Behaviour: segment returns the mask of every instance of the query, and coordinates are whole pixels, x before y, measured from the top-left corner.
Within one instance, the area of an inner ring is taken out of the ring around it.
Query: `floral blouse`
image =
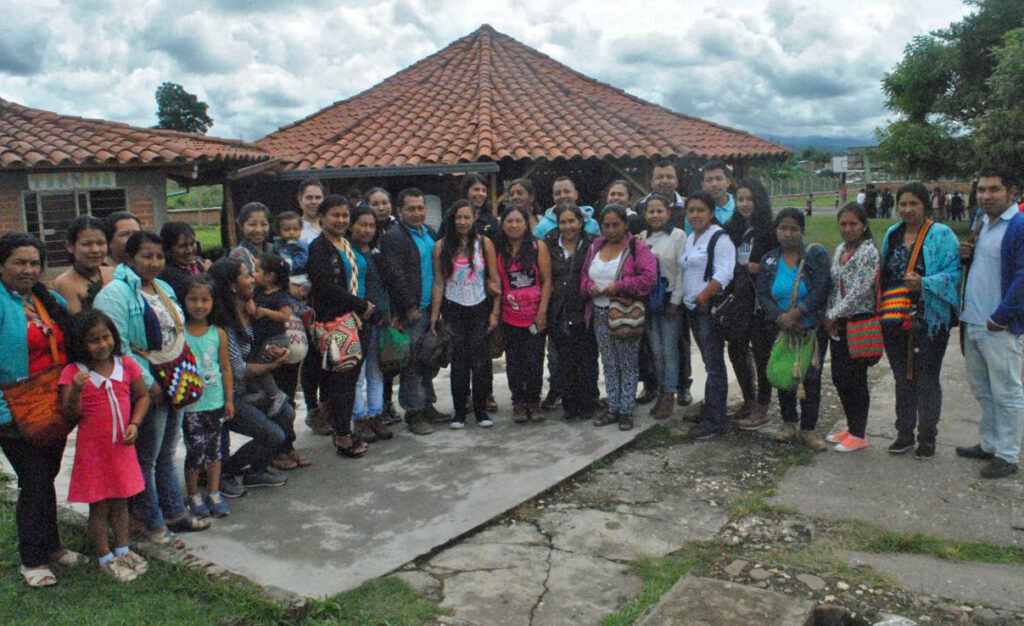
[[[842,258],[845,244],[840,244],[835,250],[831,266],[831,287],[826,310],[826,318],[835,320],[849,318],[859,314],[875,312],[877,287],[876,280],[880,265],[880,255],[873,241],[868,240],[861,243],[851,258],[842,264]]]

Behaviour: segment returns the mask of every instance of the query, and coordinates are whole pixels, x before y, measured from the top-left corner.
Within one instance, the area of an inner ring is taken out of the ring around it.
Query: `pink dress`
[[[144,490],[144,482],[134,446],[123,444],[124,430],[131,421],[131,383],[142,375],[140,368],[131,358],[115,357],[115,366],[109,378],[104,378],[92,370],[82,392],[81,407],[81,419],[78,425],[75,456],[68,498],[70,502],[93,503],[108,499],[130,497]],[[75,363],[65,366],[57,385],[71,385],[76,372],[89,370],[83,364]]]

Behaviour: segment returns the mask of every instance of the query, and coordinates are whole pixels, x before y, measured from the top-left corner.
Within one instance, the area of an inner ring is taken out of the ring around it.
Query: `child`
[[[275,359],[268,351],[269,346],[289,347],[289,341],[286,334],[285,325],[291,316],[292,300],[287,290],[289,274],[288,264],[279,256],[271,253],[264,253],[256,260],[253,275],[258,291],[249,308],[249,314],[254,320],[254,332],[252,356],[253,362],[266,363]],[[259,406],[268,407],[267,414],[272,416],[278,413],[289,398],[280,390],[271,372],[256,378],[258,390],[246,396],[247,401]]]
[[[189,511],[196,517],[214,516],[219,518],[229,515],[229,507],[220,494],[220,480],[222,457],[222,422],[234,418],[233,381],[228,354],[228,340],[225,331],[208,321],[213,308],[213,281],[204,275],[191,278],[182,296],[187,321],[185,339],[196,359],[203,386],[203,393],[200,400],[184,409],[183,428],[186,448],[185,473]],[[198,487],[200,472],[205,469],[207,475],[208,495],[205,501]]]
[[[138,429],[150,406],[149,395],[139,367],[132,359],[121,357],[121,340],[116,327],[107,315],[97,309],[76,314],[65,340],[69,363],[64,369],[58,382],[64,415],[70,421],[78,423],[76,450],[68,498],[72,502],[89,502],[88,533],[97,553],[100,569],[122,583],[132,581],[147,570],[147,562],[128,546],[129,518],[127,499],[144,490],[144,481],[133,444],[138,436]],[[114,551],[109,548],[108,528],[114,532]]]
[[[302,225],[300,214],[290,211],[285,211],[278,215],[275,222],[278,238],[275,244],[275,250],[289,265],[291,277],[289,281],[289,288],[293,296],[300,301],[304,301],[308,295],[309,283],[306,273],[306,266],[308,258],[308,243],[300,240]]]

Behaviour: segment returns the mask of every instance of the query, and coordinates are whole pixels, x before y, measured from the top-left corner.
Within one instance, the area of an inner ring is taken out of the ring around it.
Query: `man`
[[[429,331],[431,296],[434,274],[432,254],[436,237],[434,231],[425,225],[426,206],[423,192],[416,188],[408,188],[400,192],[397,201],[400,219],[382,236],[380,244],[388,293],[394,314],[398,315],[402,324],[410,336],[410,345],[415,346],[418,340]],[[413,367],[408,367],[400,373],[399,403],[406,412],[405,417],[409,431],[423,436],[434,431],[429,422],[447,422],[451,417],[437,411],[432,405],[437,401],[432,382],[433,376],[420,373]]]
[[[979,431],[980,443],[970,447],[956,447],[957,456],[990,461],[981,471],[982,478],[1000,478],[1016,473],[1024,419],[1024,387],[1021,380],[1024,325],[1024,217],[1011,200],[1018,187],[1010,168],[990,167],[981,172],[978,183],[978,201],[983,215],[971,238],[960,246],[961,257],[970,264],[966,285],[963,310],[960,318],[967,378],[982,410]]]
[[[126,242],[133,234],[141,229],[140,220],[135,216],[128,212],[121,211],[110,214],[104,219],[107,231],[109,265],[114,266],[127,261],[124,251]]]
[[[303,180],[300,184],[300,188],[297,198],[302,214],[302,220],[300,238],[302,242],[310,243],[322,233],[319,221],[318,208],[324,197],[324,187],[318,179],[310,178]]]
[[[579,194],[575,184],[568,176],[561,176],[554,181],[552,191],[554,202],[553,206],[547,209],[543,216],[538,222],[533,231],[534,236],[539,239],[543,239],[548,232],[557,228],[557,218],[555,214],[555,208],[561,204],[566,203],[579,206],[584,215],[584,229],[594,235],[600,235],[600,226],[594,217],[594,209],[590,206],[577,204]]]
[[[652,171],[651,190],[673,200],[669,208],[670,222],[675,228],[682,228],[689,233],[689,225],[685,217],[684,199],[676,190],[678,186],[678,176],[674,164],[666,159],[656,161]],[[677,397],[677,405],[686,406],[692,403],[692,396],[690,389],[692,382],[692,368],[689,329],[684,315],[679,319],[681,324],[678,343],[680,364]],[[652,402],[658,395],[657,375],[653,362],[653,357],[647,340],[642,340],[640,348],[639,361],[640,379],[644,384],[644,393],[636,400],[640,403]],[[642,217],[646,212],[646,204],[648,195],[637,204]]]
[[[728,167],[724,162],[717,160],[709,160],[702,168],[702,189],[710,194],[714,199],[716,204],[715,211],[715,217],[721,225],[725,225],[731,218],[735,210],[735,202],[728,190],[731,183],[730,173]],[[813,200],[813,194],[809,194],[809,199]],[[691,232],[687,222],[687,233]]]

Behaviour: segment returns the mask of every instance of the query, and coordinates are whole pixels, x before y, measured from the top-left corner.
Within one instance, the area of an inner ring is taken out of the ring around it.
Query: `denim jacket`
[[[807,295],[798,306],[802,311],[801,324],[805,327],[817,327],[823,318],[831,286],[829,253],[821,245],[801,243],[799,260],[806,260],[801,278],[807,286]],[[776,277],[781,253],[781,248],[775,248],[762,257],[756,283],[757,297],[764,317],[770,321],[774,321],[784,312],[772,296],[772,286]]]
[[[7,386],[29,376],[29,357],[27,337],[27,321],[24,313],[22,296],[15,292],[9,292],[4,285],[0,282],[0,342],[5,356],[0,361],[0,386]],[[0,390],[0,425],[9,423],[13,418]],[[51,293],[60,305],[66,306],[65,300],[58,294],[52,291]]]

